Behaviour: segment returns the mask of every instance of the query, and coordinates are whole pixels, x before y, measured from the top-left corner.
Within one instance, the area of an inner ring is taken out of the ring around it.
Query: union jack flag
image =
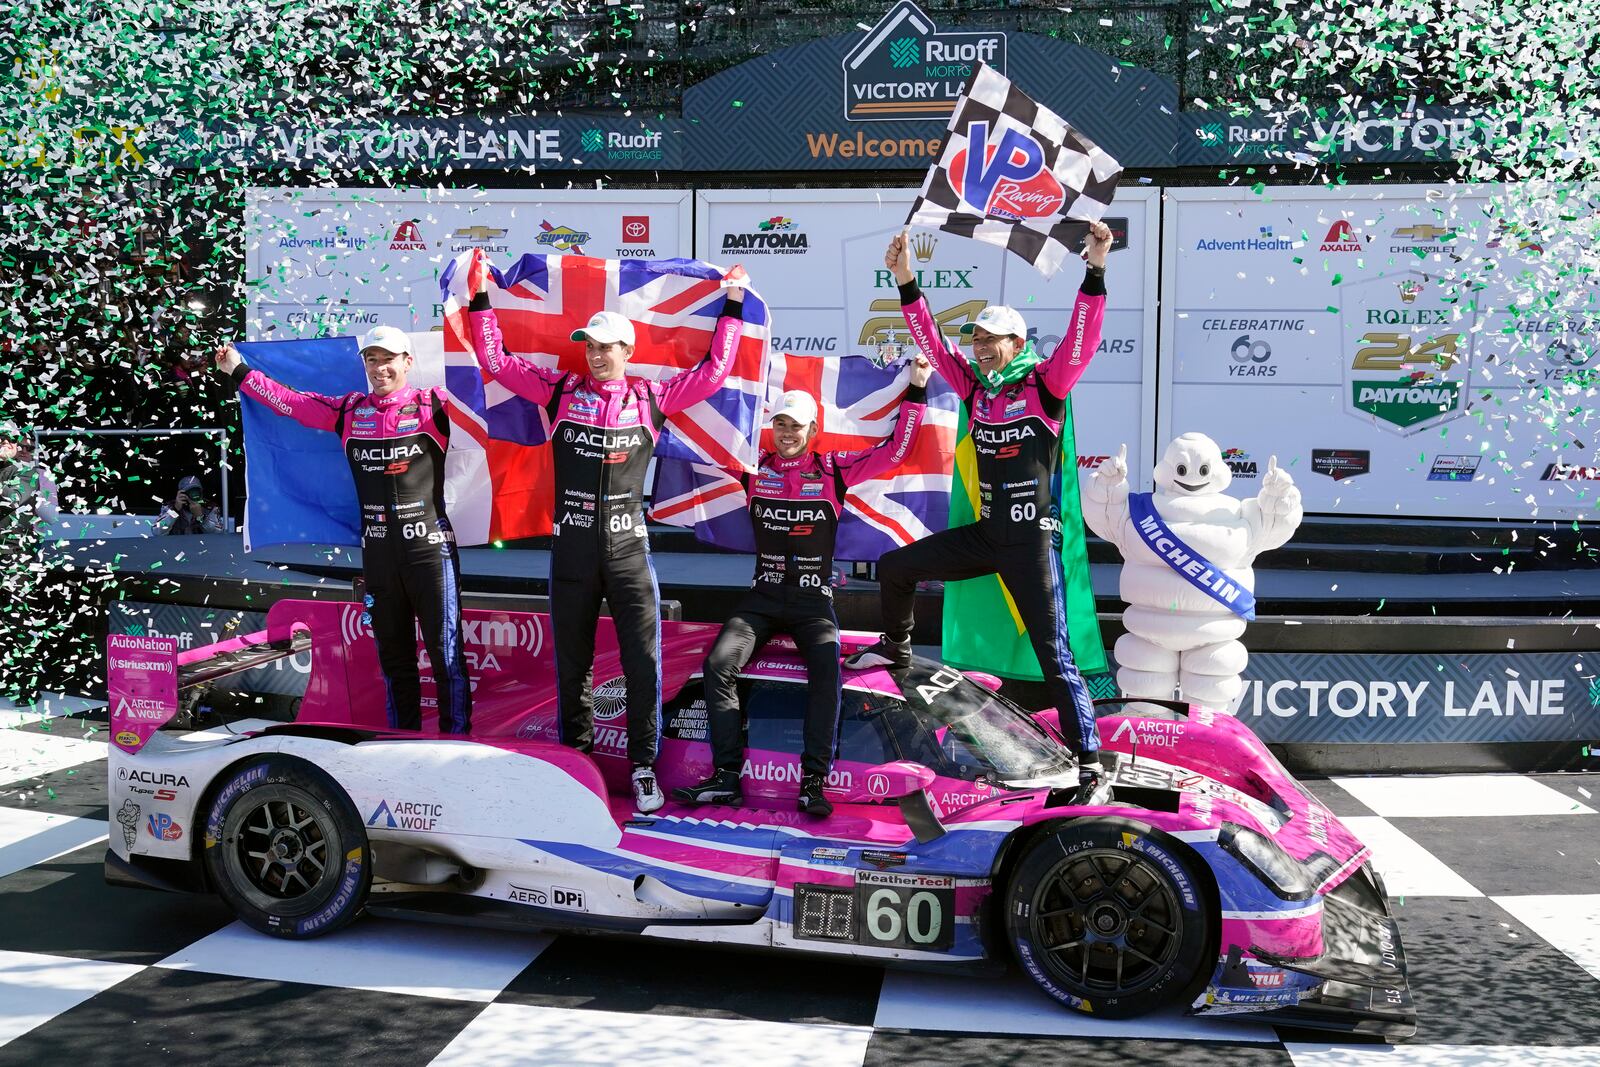
[[[946,528],[959,398],[936,374],[927,385],[928,416],[905,463],[890,475],[857,484],[848,490],[834,554],[840,560],[871,561],[890,550]],[[873,447],[891,434],[909,378],[910,360],[885,367],[864,356],[826,357],[774,354],[768,367],[767,398],[773,405],[785,390],[803,389],[819,401],[818,451],[848,451]],[[736,470],[704,463],[658,462],[651,518],[670,525],[692,526],[701,541],[734,551],[754,551],[745,492]],[[774,447],[763,407],[762,451]]]
[[[627,373],[651,379],[667,378],[698,363],[706,354],[724,304],[725,271],[696,260],[616,261],[573,255],[526,254],[505,270],[490,266],[490,293],[507,349],[547,367],[586,373],[583,342],[570,339],[599,310],[613,310],[630,317],[638,339]],[[485,452],[494,501],[488,539],[549,535],[553,470],[549,450],[529,447],[545,443],[549,430],[545,410],[482,375],[468,344],[465,313],[471,298],[466,279],[474,252],[466,252],[447,266],[440,280],[445,299],[444,345],[445,383],[457,405],[456,420]],[[743,304],[744,329],[732,370],[722,388],[710,398],[670,418],[656,448],[656,459],[747,470],[755,464],[757,415],[763,396],[770,330],[768,308],[756,293],[748,291]]]

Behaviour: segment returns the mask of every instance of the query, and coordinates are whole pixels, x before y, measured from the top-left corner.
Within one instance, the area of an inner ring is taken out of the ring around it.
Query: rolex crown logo
[[[1398,286],[1401,301],[1407,304],[1414,303],[1422,291],[1424,283],[1409,280],[1400,282]]]
[[[937,238],[927,234],[918,234],[911,240],[911,249],[918,262],[926,263],[930,261],[937,244]]]

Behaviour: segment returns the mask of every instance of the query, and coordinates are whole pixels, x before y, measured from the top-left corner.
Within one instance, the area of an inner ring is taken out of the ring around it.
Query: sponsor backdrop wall
[[[479,246],[502,267],[525,252],[574,253],[610,258],[669,259],[691,255],[692,194],[688,191],[288,189],[252,189],[247,202],[248,276],[254,290],[247,329],[248,340],[272,340],[356,334],[383,323],[411,331],[428,331],[443,324],[437,277],[445,265],[462,251]]]
[[[1387,186],[1333,189],[1169,189],[1164,214],[1160,437],[1195,429],[1221,444],[1247,495],[1271,454],[1295,477],[1309,513],[1520,519],[1570,519],[1593,511],[1594,445],[1572,437],[1562,411],[1592,392],[1595,310],[1583,292],[1552,293],[1537,280],[1554,280],[1561,264],[1543,263],[1536,223],[1520,234],[1505,233],[1489,220],[1494,200],[1519,193],[1494,187]],[[1543,200],[1550,225],[1559,226],[1557,198]],[[1538,208],[1519,199],[1516,218]],[[1523,310],[1534,297],[1545,310]]]
[[[883,262],[884,247],[903,224],[917,190],[807,189],[803,190],[706,190],[697,194],[696,245],[698,257],[721,263],[743,262],[773,309],[773,349],[802,354],[872,354],[883,341],[909,344],[895,282]],[[1148,481],[1147,445],[1154,416],[1157,211],[1159,191],[1146,189],[1121,189],[1107,220],[1117,235],[1108,264],[1108,305],[1102,342],[1076,393],[1081,398],[1075,408],[1080,469],[1085,473],[1127,441],[1133,478]],[[1082,275],[1082,265],[1069,265],[1049,283],[1024,262],[998,247],[918,230],[913,235],[912,267],[948,339],[958,341],[958,328],[990,302],[1009,303],[1020,311],[1038,348],[1047,355],[1063,335]]]

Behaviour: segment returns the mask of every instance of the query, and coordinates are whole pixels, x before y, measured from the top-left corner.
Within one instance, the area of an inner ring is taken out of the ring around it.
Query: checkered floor
[[[1362,778],[1312,782],[1312,788],[1372,846],[1395,899],[1422,1028],[1404,1045],[1336,1043],[1256,1024],[1165,1017],[1110,1024],[1062,1011],[1020,979],[966,980],[640,942],[507,934],[367,919],[329,938],[299,943],[274,942],[240,927],[217,901],[108,888],[100,870],[107,832],[101,727],[83,702],[57,700],[40,710],[0,710],[0,1064],[142,1065],[147,1063],[465,1065],[640,1063],[651,1067],[1029,1064],[1104,1063],[1311,1067],[1595,1067],[1600,1056],[1600,781],[1583,775]]]

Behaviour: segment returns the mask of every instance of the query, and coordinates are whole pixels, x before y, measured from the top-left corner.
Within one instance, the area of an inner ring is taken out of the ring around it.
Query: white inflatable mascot
[[[1220,709],[1228,708],[1242,690],[1241,676],[1249,654],[1239,640],[1254,612],[1252,564],[1257,555],[1287,543],[1303,517],[1301,495],[1290,476],[1270,460],[1257,498],[1241,501],[1223,494],[1234,477],[1215,442],[1201,433],[1184,433],[1169,444],[1154,472],[1154,494],[1129,494],[1125,448],[1100,464],[1085,491],[1082,512],[1089,529],[1118,548],[1124,559],[1119,592],[1129,606],[1122,617],[1127,632],[1116,642],[1117,679],[1124,696],[1184,700]]]

